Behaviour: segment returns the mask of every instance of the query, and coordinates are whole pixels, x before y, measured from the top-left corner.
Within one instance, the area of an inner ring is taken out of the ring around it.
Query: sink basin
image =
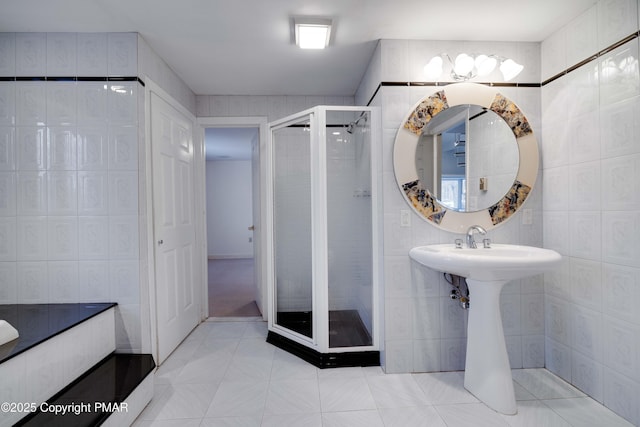
[[[508,281],[540,274],[553,269],[560,263],[561,257],[558,253],[552,250],[528,246],[501,244],[492,244],[491,248],[457,248],[452,244],[442,244],[417,247],[410,250],[409,254],[412,259],[432,269],[457,275],[470,279],[485,281],[504,280]]]
[[[503,287],[508,281],[544,273],[558,266],[561,261],[561,256],[553,250],[518,245],[494,244],[489,248],[457,248],[452,244],[443,244],[417,247],[410,250],[409,254],[411,258],[432,269],[465,277],[469,293],[466,360],[464,387],[489,407],[503,414],[512,415],[517,414],[517,409],[513,384],[501,317],[500,294]]]

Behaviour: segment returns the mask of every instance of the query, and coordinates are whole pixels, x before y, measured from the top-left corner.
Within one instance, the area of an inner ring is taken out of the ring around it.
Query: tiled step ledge
[[[21,337],[0,347],[1,352],[8,355],[0,365],[0,376],[2,383],[0,390],[0,401],[16,404],[32,403],[38,405],[57,393],[102,359],[115,351],[115,304],[100,312],[82,320],[76,319],[69,324],[69,313],[75,310],[67,304],[50,304],[53,308],[41,322],[32,322],[28,317],[25,323],[16,324],[15,320],[9,321],[17,327]],[[23,412],[4,412],[0,414],[0,427],[9,427],[28,414]],[[4,314],[14,307],[0,306]],[[42,327],[44,334],[37,333],[38,326]],[[56,318],[56,314],[61,314],[64,319]],[[29,345],[24,347],[27,340]]]
[[[119,427],[131,425],[153,396],[153,372],[155,364],[151,355],[145,354],[117,354],[113,353],[98,363],[79,378],[41,406],[43,410],[29,415],[15,425],[20,426],[72,425],[77,427],[101,425]],[[61,411],[66,410],[65,414],[54,414],[55,410]]]

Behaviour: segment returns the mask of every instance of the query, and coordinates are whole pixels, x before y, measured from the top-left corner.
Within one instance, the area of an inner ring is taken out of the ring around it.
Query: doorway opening
[[[205,154],[207,231],[208,293],[209,317],[253,317],[262,316],[259,305],[260,291],[256,278],[256,242],[254,231],[257,220],[255,213],[260,208],[259,193],[259,160],[260,130],[258,126],[231,127],[205,127]]]

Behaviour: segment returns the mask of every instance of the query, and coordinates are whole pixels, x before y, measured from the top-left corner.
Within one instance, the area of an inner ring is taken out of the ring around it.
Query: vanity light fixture
[[[294,24],[295,38],[296,45],[303,49],[323,49],[329,46],[331,34],[332,23],[331,19],[307,17],[293,17]]]
[[[447,53],[443,53],[432,58],[424,68],[425,76],[429,79],[434,80],[440,77],[443,72],[444,59],[447,60],[451,68],[451,77],[456,81],[466,81],[478,76],[485,76],[493,72],[497,65],[500,64],[499,68],[505,81],[512,80],[525,68],[511,59],[492,54],[490,55],[480,54],[476,55],[461,53],[453,60]]]

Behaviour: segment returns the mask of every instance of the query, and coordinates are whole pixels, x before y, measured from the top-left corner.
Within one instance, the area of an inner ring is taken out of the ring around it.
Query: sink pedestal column
[[[467,390],[488,406],[498,412],[509,415],[515,415],[517,411],[511,371],[505,342],[500,309],[500,293],[506,281],[482,281],[467,279],[470,301],[468,320],[466,360],[464,385]]]

